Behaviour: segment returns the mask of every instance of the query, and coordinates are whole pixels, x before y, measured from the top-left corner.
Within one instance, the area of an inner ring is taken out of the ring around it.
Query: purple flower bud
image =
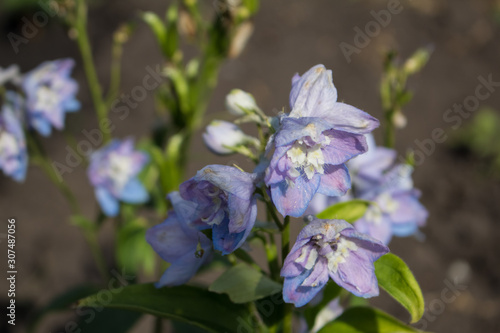
[[[346,104],[337,102],[337,92],[332,82],[331,71],[327,71],[321,64],[312,68],[301,77],[297,75],[292,79],[292,90],[290,95],[291,113],[281,119],[281,126],[274,139],[275,150],[266,174],[265,182],[270,188],[273,201],[281,215],[299,217],[304,213],[316,192],[329,196],[340,196],[345,194],[350,187],[350,178],[344,162],[368,150],[363,134],[370,132],[380,124],[377,120],[364,112]]]
[[[134,145],[132,139],[122,141],[115,139],[105,146],[91,155],[91,161],[88,171],[88,176],[92,184],[95,188],[96,197],[104,213],[109,216],[116,216],[119,211],[119,200],[129,203],[142,203],[148,200],[148,193],[137,177],[138,174],[142,169],[148,160],[148,156],[144,153],[134,150]]]
[[[186,283],[198,270],[202,265],[210,260],[212,256],[212,245],[210,240],[201,232],[194,227],[189,219],[189,213],[184,210],[191,203],[184,203],[176,191],[169,196],[172,200],[174,211],[169,212],[168,218],[164,222],[149,229],[146,234],[146,240],[159,255],[164,260],[171,264],[155,287],[172,286],[177,286]],[[180,216],[178,212],[182,212]]]
[[[368,298],[378,295],[379,291],[373,264],[378,258],[389,252],[388,248],[379,241],[356,231],[352,225],[342,220],[326,220],[314,219],[298,235],[297,240],[286,259],[281,272],[281,276],[285,277],[283,296],[286,303],[293,303],[298,307],[305,305],[324,287],[330,278],[337,284],[357,296]]]
[[[226,121],[214,120],[207,126],[206,130],[203,134],[203,138],[206,145],[213,153],[222,155],[234,153],[234,152],[231,148],[248,143],[252,138],[248,136],[236,125]]]
[[[29,124],[38,131],[41,135],[46,136],[50,135],[52,130],[52,126],[61,130],[64,126],[65,113],[76,111],[80,108],[80,104],[75,97],[78,90],[78,85],[76,81],[70,77],[74,62],[72,59],[62,59],[43,63],[33,70],[25,75],[22,84],[23,89],[26,95],[26,105]]]
[[[256,220],[257,210],[256,200],[254,196],[256,175],[244,172],[234,167],[219,165],[209,165],[200,170],[194,177],[180,185],[180,194],[183,199],[196,203],[196,213],[199,218],[198,225],[207,228],[212,228],[214,248],[225,254],[231,253],[242,245],[248,236]]]
[[[2,107],[0,115],[0,169],[2,169],[5,175],[12,177],[16,181],[21,182],[25,180],[27,170],[28,158],[25,136],[23,129],[13,105],[9,103],[10,97],[7,96],[7,101]],[[12,92],[7,92],[8,95]]]

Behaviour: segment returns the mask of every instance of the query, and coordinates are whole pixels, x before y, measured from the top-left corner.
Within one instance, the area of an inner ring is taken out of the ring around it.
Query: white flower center
[[[5,160],[9,158],[11,156],[16,154],[20,151],[20,147],[16,139],[12,134],[5,131],[0,131],[0,160],[4,161]]]
[[[111,152],[109,156],[109,163],[108,168],[106,171],[107,174],[111,179],[118,190],[124,189],[123,188],[133,175],[134,172],[133,167],[133,162],[130,156],[121,155],[115,152]]]
[[[338,265],[345,262],[348,257],[349,257],[350,251],[355,251],[359,249],[355,243],[337,235],[338,240],[336,244],[336,250],[328,253],[326,257],[328,261],[328,268],[330,272],[336,273],[338,269]]]
[[[308,179],[312,179],[315,173],[324,174],[324,169],[323,167],[325,163],[323,153],[321,149],[323,145],[320,143],[310,147],[301,140],[297,140],[291,148],[287,152],[287,156],[293,164],[293,168],[289,172],[290,177],[297,177],[301,174],[301,170],[304,171]],[[325,143],[328,144],[331,140],[325,136]]]
[[[399,207],[399,203],[391,197],[391,195],[387,193],[382,193],[384,194],[379,195],[376,199],[377,204],[371,205],[367,210],[365,215],[365,219],[369,222],[377,225],[381,223],[383,215],[386,214],[391,214],[395,212]]]
[[[39,87],[36,93],[37,99],[35,106],[35,110],[51,111],[57,106],[59,102],[59,98],[56,92],[46,86],[43,86]]]
[[[367,208],[365,215],[365,219],[369,222],[376,225],[381,224],[383,212],[382,211],[379,207],[378,205],[372,205]]]

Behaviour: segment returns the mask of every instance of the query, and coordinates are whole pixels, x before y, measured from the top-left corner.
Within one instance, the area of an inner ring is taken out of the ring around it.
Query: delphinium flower
[[[193,223],[195,219],[195,209],[193,209],[192,202],[184,201],[180,196],[178,192],[174,192],[168,195],[174,209],[168,213],[168,217],[164,222],[149,229],[146,234],[146,240],[159,255],[164,260],[171,264],[156,284],[156,287],[171,286],[181,285],[187,282],[198,270],[201,266],[209,261],[212,256],[212,243],[208,237],[197,229]]]
[[[22,87],[26,96],[26,102],[27,118],[29,125],[38,131],[41,135],[46,136],[50,135],[53,127],[60,130],[64,127],[65,113],[76,111],[80,108],[80,104],[75,97],[78,90],[78,85],[76,81],[70,77],[74,62],[72,59],[61,59],[59,60],[44,62],[36,68],[25,75],[22,81]]]
[[[290,95],[290,106],[292,110],[289,115],[282,117],[280,127],[274,138],[275,150],[266,173],[265,182],[270,188],[272,199],[280,214],[298,217],[303,215],[310,201],[317,192],[329,196],[342,196],[350,187],[350,177],[344,162],[367,151],[366,141],[363,135],[370,132],[379,125],[378,120],[352,106],[337,101],[337,92],[333,84],[331,72],[320,64],[308,70],[301,78],[298,74],[292,80],[292,89]]]
[[[232,252],[243,244],[255,223],[257,212],[256,199],[254,195],[256,175],[244,172],[235,167],[219,165],[209,165],[197,172],[196,176],[180,185],[180,194],[183,199],[196,203],[196,212],[201,216],[197,226],[207,228],[212,228],[212,236],[214,248],[223,254],[227,254]]]
[[[144,187],[137,176],[148,161],[148,157],[145,153],[135,150],[133,140],[129,139],[122,141],[115,139],[99,150],[92,153],[90,165],[88,169],[88,176],[92,184],[95,188],[95,195],[104,213],[109,216],[116,216],[119,211],[119,201],[130,203],[142,203],[148,200],[148,194]]]
[[[203,134],[203,140],[207,146],[213,153],[223,155],[234,153],[238,146],[249,144],[258,145],[259,143],[257,139],[247,135],[236,125],[226,121],[214,120],[207,126],[206,130]]]
[[[374,271],[374,262],[383,255],[389,252],[388,248],[378,240],[359,232],[348,222],[341,220],[327,220],[313,219],[299,234],[295,243],[285,260],[281,273],[284,279],[283,295],[285,302],[294,304],[298,307],[305,305],[324,287],[330,278],[338,285],[357,296],[367,298],[379,295],[378,283]]]
[[[390,242],[393,235],[401,237],[409,236],[416,233],[419,227],[425,226],[428,213],[419,201],[420,191],[414,188],[411,176],[413,170],[411,166],[403,163],[396,163],[396,154],[394,150],[382,147],[376,147],[373,138],[369,136],[368,140],[370,148],[369,152],[349,162],[349,167],[352,173],[355,186],[356,197],[374,202],[368,208],[364,216],[355,223],[355,227],[361,232],[366,233],[386,244]]]
[[[28,159],[25,136],[21,123],[14,107],[10,101],[11,99],[7,97],[5,102],[2,106],[0,114],[0,168],[3,170],[4,174],[11,177],[18,182],[24,181],[27,169]]]
[[[428,212],[419,201],[420,191],[413,188],[411,180],[411,168],[407,166],[394,167],[381,181],[381,184],[373,190],[360,195],[361,199],[372,201],[374,203],[369,206],[365,214],[362,218],[355,222],[355,227],[360,231],[368,234],[386,244],[389,243],[393,235],[401,237],[409,236],[418,232],[418,228],[424,226],[428,216]]]

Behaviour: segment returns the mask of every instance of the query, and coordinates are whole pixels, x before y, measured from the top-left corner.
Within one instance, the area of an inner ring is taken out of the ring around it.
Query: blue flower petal
[[[96,197],[104,213],[108,216],[113,217],[117,215],[119,211],[119,203],[118,201],[109,191],[102,187],[96,187],[95,192]]]
[[[147,201],[149,196],[146,190],[141,182],[136,178],[129,181],[124,187],[122,191],[118,197],[123,201],[129,203],[143,203]]]

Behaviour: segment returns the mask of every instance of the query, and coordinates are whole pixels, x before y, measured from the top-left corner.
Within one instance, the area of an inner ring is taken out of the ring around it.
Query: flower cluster
[[[352,175],[352,180],[355,190],[342,197],[331,198],[319,195],[315,196],[310,206],[309,213],[315,215],[329,206],[342,201],[355,198],[370,201],[371,203],[363,217],[356,221],[354,225],[358,231],[365,233],[381,241],[385,244],[389,243],[393,236],[404,237],[418,233],[418,228],[424,226],[428,216],[428,212],[419,201],[420,191],[413,187],[412,174],[413,168],[405,163],[396,163],[396,151],[388,148],[376,146],[375,141],[372,135],[366,135],[369,150],[367,153],[349,161],[348,167]]]
[[[257,198],[267,202],[268,209],[275,210],[285,216],[299,217],[333,202],[349,200],[354,196],[375,202],[363,218],[354,226],[343,220],[322,220],[313,218],[301,231],[293,247],[285,259],[280,274],[284,278],[283,295],[285,301],[300,307],[311,301],[330,280],[355,295],[366,298],[378,295],[379,291],[373,263],[390,250],[386,247],[387,240],[366,226],[374,218],[379,222],[390,221],[392,233],[401,235],[422,218],[421,212],[408,207],[419,208],[410,177],[400,177],[404,167],[394,165],[395,155],[393,150],[375,147],[369,133],[379,125],[379,121],[357,108],[337,101],[337,92],[332,81],[332,73],[319,64],[302,75],[293,76],[290,97],[291,112],[271,119],[265,116],[251,95],[240,90],[233,90],[225,101],[231,113],[240,117],[237,123],[254,121],[259,127],[261,142],[245,133],[235,124],[223,121],[211,122],[203,136],[205,143],[212,152],[219,154],[238,152],[259,162],[253,173],[247,173],[234,166],[209,165],[200,170],[195,176],[180,185],[179,191],[168,195],[173,208],[165,222],[150,229],[147,234],[147,240],[159,255],[171,264],[157,286],[170,286],[185,283],[210,256],[212,249],[224,255],[231,253],[242,246],[252,232],[257,216]],[[351,182],[349,171],[353,172],[354,189],[350,192]],[[400,175],[398,182],[389,181],[394,174]],[[266,135],[261,131],[265,125],[270,130]],[[414,220],[404,219],[411,216]]]
[[[75,97],[78,90],[78,84],[70,76],[74,63],[72,59],[62,59],[58,60],[45,62],[27,74],[21,75],[18,67],[14,65],[4,69],[0,68],[0,103],[2,100],[0,120],[0,167],[6,175],[20,182],[25,180],[28,162],[28,157],[26,149],[26,134],[29,130],[34,129],[44,136],[50,135],[52,126],[58,129],[64,128],[64,116],[66,112],[78,111],[80,105]]]

